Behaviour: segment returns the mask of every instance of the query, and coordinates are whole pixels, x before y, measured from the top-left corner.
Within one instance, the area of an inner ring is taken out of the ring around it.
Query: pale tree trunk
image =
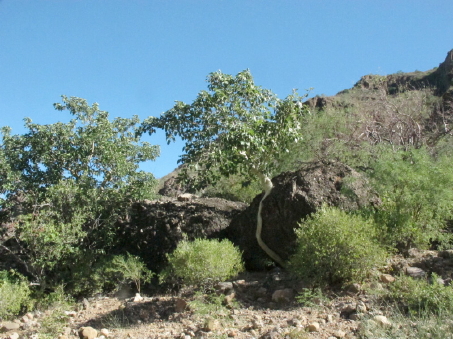
[[[257,239],[259,245],[268,255],[270,257],[281,266],[283,267],[285,266],[283,261],[278,254],[277,254],[264,243],[261,237],[262,229],[262,216],[261,214],[263,202],[270,193],[273,187],[271,179],[265,175],[260,173],[259,175],[261,182],[261,184],[264,190],[264,194],[259,204],[259,207],[257,217],[256,239]]]

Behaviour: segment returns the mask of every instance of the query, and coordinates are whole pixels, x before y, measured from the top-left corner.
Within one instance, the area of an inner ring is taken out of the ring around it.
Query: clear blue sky
[[[251,70],[256,83],[284,97],[297,87],[302,94],[304,89],[314,87],[312,94],[332,95],[352,85],[366,74],[388,74],[400,71],[427,70],[439,65],[453,46],[453,0],[447,0],[213,0],[0,0],[0,126],[10,125],[15,133],[23,133],[23,117],[30,117],[34,122],[44,124],[70,120],[68,114],[54,111],[52,104],[60,101],[61,94],[85,98],[91,103],[96,102],[113,117],[138,115],[142,120],[151,114],[156,116],[172,107],[175,100],[191,102],[200,90],[206,89],[205,75],[219,69],[226,73],[235,74],[247,68]],[[146,140],[161,145],[161,158],[142,167],[160,178],[174,169],[182,147],[180,143],[167,146],[161,133]]]

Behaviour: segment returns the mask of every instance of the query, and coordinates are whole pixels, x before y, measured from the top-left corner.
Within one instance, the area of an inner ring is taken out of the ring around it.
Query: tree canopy
[[[21,252],[17,253],[5,243],[0,243],[0,247],[15,255],[17,260],[27,267],[27,272],[38,280],[44,279],[52,269],[63,271],[71,270],[88,257],[85,265],[90,265],[104,253],[115,241],[113,228],[118,219],[126,216],[130,201],[154,198],[156,181],[152,174],[139,170],[139,163],[155,159],[159,154],[159,148],[139,140],[137,133],[138,117],[109,119],[108,112],[100,110],[98,104],[89,105],[85,99],[62,96],[62,103],[53,104],[58,111],[68,110],[74,118],[70,122],[41,125],[32,123],[31,119],[25,119],[26,134],[12,135],[9,127],[2,127],[2,141],[0,145],[0,210],[4,219],[14,225],[14,235]]]
[[[188,165],[183,173],[188,180],[188,173],[195,171],[196,175],[192,179],[194,186],[199,188],[216,182],[220,177],[239,173],[249,178],[272,175],[279,168],[279,161],[284,153],[288,151],[288,147],[300,138],[299,115],[308,113],[301,103],[303,98],[295,91],[283,100],[278,98],[273,92],[256,85],[249,70],[245,70],[234,76],[222,73],[221,71],[210,73],[207,78],[208,90],[202,90],[190,105],[177,100],[172,109],[168,110],[159,117],[150,117],[143,122],[141,132],[153,133],[157,128],[165,130],[167,140],[169,143],[179,137],[186,142],[179,163]]]

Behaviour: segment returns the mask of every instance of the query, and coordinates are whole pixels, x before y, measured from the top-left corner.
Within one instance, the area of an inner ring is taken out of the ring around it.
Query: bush
[[[16,272],[0,271],[0,319],[18,315],[22,311],[32,307],[32,300],[30,297],[31,292],[26,278]]]
[[[442,283],[438,281],[438,276],[433,274],[430,280],[422,279],[416,279],[406,276],[401,276],[393,283],[389,285],[389,291],[387,297],[393,301],[401,303],[408,311],[412,315],[420,316],[433,315],[438,315],[453,314],[453,288],[450,286],[446,286]]]
[[[154,273],[147,269],[145,263],[139,258],[127,253],[127,256],[121,255],[114,256],[111,263],[111,267],[108,268],[107,271],[116,274],[118,281],[122,284],[128,282],[133,282],[137,289],[138,293],[142,292],[141,291],[141,282],[145,283],[150,281],[154,274]]]
[[[168,269],[161,273],[161,281],[167,279],[173,275],[181,279],[184,284],[193,285],[200,285],[206,287],[211,286],[216,283],[230,278],[241,272],[244,268],[241,253],[230,241],[226,240],[219,241],[215,240],[197,239],[191,242],[185,240],[179,243],[175,251],[171,254],[167,256],[169,263]]]
[[[63,103],[54,105],[58,111],[67,110],[74,118],[67,123],[59,122],[47,125],[34,124],[30,119],[25,119],[26,134],[13,135],[9,127],[0,128],[0,197],[1,221],[13,222],[16,227],[13,236],[18,242],[8,250],[27,266],[28,274],[44,288],[52,288],[55,283],[67,285],[79,280],[65,279],[79,273],[86,280],[86,290],[100,287],[101,281],[91,284],[91,276],[82,274],[97,264],[117,244],[116,222],[127,215],[131,201],[154,198],[156,181],[152,174],[139,170],[140,163],[157,158],[160,149],[140,140],[137,131],[138,117],[109,119],[108,112],[100,110],[98,104],[89,105],[85,99],[62,96]],[[7,242],[1,241],[1,246],[8,247]],[[85,266],[87,255],[90,260]]]
[[[371,220],[366,220],[358,216],[350,214],[336,208],[324,206],[316,213],[300,224],[300,228],[296,230],[297,236],[297,248],[295,254],[290,258],[289,269],[297,276],[313,284],[334,284],[363,279],[374,265],[380,262],[384,257],[384,252],[375,239],[376,235],[375,228]]]
[[[451,158],[446,156],[439,156],[435,160],[424,148],[405,152],[389,152],[383,155],[372,165],[373,169],[371,176],[373,186],[377,191],[383,203],[373,215],[380,234],[381,241],[390,246],[395,246],[403,251],[411,247],[428,248],[433,241],[447,244],[451,235],[442,231],[446,228],[446,221],[452,218],[453,202],[453,174],[451,170]]]

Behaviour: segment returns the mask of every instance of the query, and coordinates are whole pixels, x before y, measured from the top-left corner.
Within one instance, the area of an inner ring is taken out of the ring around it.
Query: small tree
[[[222,176],[241,174],[250,179],[259,179],[264,192],[259,208],[256,238],[261,248],[273,259],[281,265],[284,265],[279,256],[264,243],[261,238],[262,221],[261,216],[262,202],[269,194],[273,187],[270,176],[277,171],[283,154],[288,151],[288,147],[300,138],[299,116],[307,111],[302,105],[302,97],[295,92],[282,101],[275,94],[254,84],[251,73],[247,70],[232,76],[219,71],[207,75],[208,91],[201,91],[191,105],[177,101],[173,108],[164,113],[159,117],[150,117],[142,123],[142,132],[154,133],[156,128],[164,129],[168,143],[179,137],[186,142],[179,162],[188,165],[182,172],[182,177],[192,182],[194,188],[200,188],[208,184],[213,184]],[[194,171],[196,175],[191,177],[188,175]]]
[[[71,263],[70,268],[75,267],[77,255],[84,248],[92,257],[97,250],[103,253],[114,240],[112,227],[119,216],[124,216],[130,201],[153,197],[156,181],[152,174],[137,170],[141,162],[156,158],[159,153],[159,147],[140,142],[136,135],[139,118],[135,116],[129,119],[119,118],[110,121],[108,112],[99,110],[98,104],[88,105],[87,101],[80,98],[62,96],[63,103],[53,104],[58,111],[68,110],[74,118],[70,122],[45,125],[33,124],[30,118],[25,119],[26,134],[13,136],[9,127],[2,127],[2,141],[0,145],[0,207],[2,211],[10,210],[9,216],[4,213],[15,226],[17,244],[22,247],[16,258],[29,269],[29,273],[39,280],[44,277],[48,278],[46,273],[64,260]],[[13,254],[13,250],[0,242],[1,247]]]

